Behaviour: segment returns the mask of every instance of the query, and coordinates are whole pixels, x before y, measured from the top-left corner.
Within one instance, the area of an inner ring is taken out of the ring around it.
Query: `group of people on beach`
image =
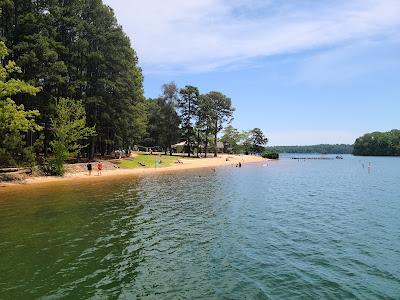
[[[101,176],[102,174],[103,165],[101,161],[97,162],[97,172],[98,176]],[[89,162],[86,167],[87,167],[89,177],[90,175],[91,177],[92,170],[93,168],[92,163]]]

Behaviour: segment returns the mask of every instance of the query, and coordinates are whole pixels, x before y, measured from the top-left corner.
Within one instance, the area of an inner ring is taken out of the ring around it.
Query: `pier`
[[[299,160],[333,160],[336,158],[320,157],[294,157],[290,159]]]

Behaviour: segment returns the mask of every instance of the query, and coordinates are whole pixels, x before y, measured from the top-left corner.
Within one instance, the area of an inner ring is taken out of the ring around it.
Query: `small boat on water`
[[[343,159],[343,156],[338,155],[337,157],[336,155],[336,159]]]

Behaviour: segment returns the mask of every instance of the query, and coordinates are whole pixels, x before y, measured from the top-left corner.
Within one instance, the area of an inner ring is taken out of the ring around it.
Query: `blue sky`
[[[297,145],[327,143],[351,143],[361,134],[372,131],[384,131],[400,127],[400,0],[298,0],[294,1],[288,0],[151,0],[105,0],[114,10],[119,22],[131,39],[132,46],[136,49],[145,78],[145,93],[148,98],[160,95],[160,86],[166,82],[174,81],[181,87],[187,84],[198,86],[202,93],[217,89],[232,98],[236,111],[233,125],[240,129],[261,128],[269,138],[271,145]]]

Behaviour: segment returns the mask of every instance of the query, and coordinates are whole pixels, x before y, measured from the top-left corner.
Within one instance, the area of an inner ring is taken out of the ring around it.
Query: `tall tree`
[[[170,83],[162,86],[163,95],[156,99],[148,99],[146,103],[148,119],[148,129],[147,136],[144,140],[144,146],[159,146],[164,149],[165,153],[169,150],[172,156],[172,144],[175,144],[179,140],[180,127],[179,129],[180,119],[175,109],[177,96],[177,92],[173,92],[174,88]]]
[[[236,110],[232,107],[232,103],[230,98],[221,93],[216,91],[212,91],[205,95],[212,101],[212,112],[211,114],[213,122],[213,127],[212,129],[214,137],[214,156],[217,157],[217,137],[219,132],[223,129],[223,125],[227,122],[231,121],[233,113]]]
[[[170,82],[162,86],[162,98],[160,110],[161,137],[160,142],[166,153],[168,148],[171,156],[172,156],[172,145],[178,141],[180,133],[180,119],[175,109],[178,102],[178,88],[174,82]]]
[[[193,86],[185,86],[185,88],[180,89],[178,101],[178,107],[180,111],[180,115],[182,122],[182,133],[185,139],[186,143],[186,148],[188,156],[190,157],[192,147],[192,143],[194,135],[194,119],[196,115],[198,107],[199,97],[200,96],[198,88]]]
[[[81,143],[96,134],[95,127],[86,127],[86,114],[82,102],[71,99],[62,98],[57,101],[55,108],[55,115],[51,120],[51,124],[54,138],[50,143],[55,157],[54,160],[56,168],[56,175],[64,175],[64,169],[63,165],[65,160],[79,153],[82,148],[86,147],[86,145]]]
[[[139,132],[143,132],[144,118],[137,123],[135,118],[144,106],[143,88],[142,84],[143,78],[140,69],[137,65],[138,61],[136,54],[130,45],[129,39],[123,32],[116,20],[113,11],[99,0],[83,1],[83,5],[78,5],[73,1],[66,4],[65,11],[66,16],[65,23],[67,28],[74,24],[80,24],[84,26],[77,26],[68,48],[70,56],[73,60],[70,64],[72,73],[75,78],[76,86],[74,98],[83,99],[87,113],[89,125],[96,126],[99,134],[91,139],[90,156],[93,156],[94,152],[107,153],[114,148],[127,147],[138,141]],[[78,12],[77,17],[69,15],[70,6]],[[87,50],[82,51],[81,47]]]
[[[57,23],[52,11],[52,1],[48,0],[36,1],[29,1],[15,0],[6,2],[2,7],[2,14],[6,16],[1,26],[6,28],[4,32],[4,36],[6,43],[11,49],[13,58],[21,68],[23,72],[19,74],[18,78],[26,81],[41,87],[41,91],[34,97],[27,97],[23,95],[16,97],[15,101],[30,109],[35,108],[41,110],[41,123],[44,124],[45,144],[46,154],[47,152],[50,133],[49,128],[49,118],[52,113],[52,108],[55,100],[60,94],[65,87],[67,76],[67,69],[59,54],[63,50],[63,45],[57,41]]]
[[[160,142],[161,133],[160,112],[160,102],[162,102],[162,98],[158,98],[154,99],[146,99],[146,112],[148,123],[146,130],[146,135],[142,142],[144,146],[148,147],[159,146]]]
[[[22,66],[22,72],[19,78],[41,87],[41,92],[31,99],[23,95],[15,98],[16,103],[31,109],[38,109],[42,112],[41,123],[45,124],[46,146],[50,136],[49,125],[50,119],[54,114],[55,101],[61,97],[68,97],[82,100],[87,114],[88,123],[98,129],[99,134],[91,139],[90,156],[97,152],[106,153],[116,147],[129,147],[143,137],[146,128],[146,119],[144,111],[143,78],[136,54],[132,47],[129,39],[118,24],[111,8],[103,4],[101,0],[77,0],[67,1],[45,0],[35,1],[12,0],[8,1],[0,1],[0,34],[10,48],[14,59]]]
[[[252,137],[251,130],[247,131],[242,131],[241,134],[241,143],[245,154],[247,155],[251,152],[252,144]]]
[[[25,82],[11,77],[14,74],[21,73],[21,70],[14,61],[5,61],[8,54],[7,46],[0,40],[0,61],[4,64],[0,64],[0,166],[9,166],[21,163],[34,164],[33,152],[31,147],[26,147],[25,138],[26,134],[30,131],[38,131],[42,129],[36,122],[35,118],[39,116],[38,110],[25,110],[24,105],[18,105],[10,98],[22,94],[34,96],[41,90]]]
[[[252,151],[259,153],[261,153],[264,149],[268,142],[268,139],[264,134],[260,128],[255,128],[250,131],[251,147]]]
[[[209,142],[209,137],[214,124],[213,119],[214,112],[213,109],[213,103],[211,98],[206,95],[201,95],[199,99],[198,109],[197,114],[197,125],[198,129],[202,131],[202,133],[204,141],[204,151],[205,157],[207,157]]]
[[[230,124],[226,127],[224,128],[221,139],[221,142],[223,142],[225,147],[235,153],[239,153],[241,148],[239,144],[242,139],[242,136],[240,132]]]

